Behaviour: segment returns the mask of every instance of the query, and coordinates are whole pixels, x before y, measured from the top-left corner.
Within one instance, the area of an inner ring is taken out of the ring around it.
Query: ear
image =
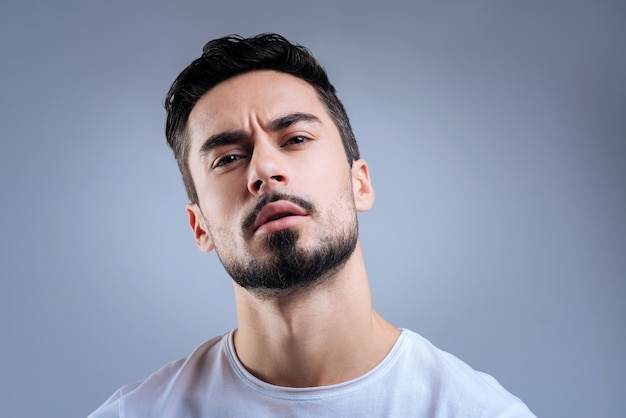
[[[186,210],[189,216],[189,223],[195,238],[196,244],[201,251],[206,252],[211,252],[214,248],[214,244],[208,232],[205,220],[200,208],[197,204],[189,203],[186,208]]]
[[[368,211],[373,205],[375,198],[375,194],[370,179],[368,166],[365,160],[360,159],[353,162],[351,170],[352,170],[352,181],[355,204],[357,211],[362,212]]]

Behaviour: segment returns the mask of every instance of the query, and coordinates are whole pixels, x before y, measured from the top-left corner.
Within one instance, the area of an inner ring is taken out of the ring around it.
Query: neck
[[[240,361],[252,374],[269,383],[282,386],[299,387],[323,386],[347,381],[363,375],[377,365],[389,351],[398,337],[400,331],[380,317],[372,308],[369,286],[360,248],[359,244],[343,269],[319,286],[281,298],[259,298],[235,285],[238,319],[239,325],[234,338],[235,347]]]

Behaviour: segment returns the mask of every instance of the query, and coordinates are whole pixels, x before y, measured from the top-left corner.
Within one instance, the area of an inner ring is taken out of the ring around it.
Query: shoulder
[[[187,357],[181,358],[166,365],[146,378],[123,386],[116,391],[109,399],[87,418],[148,416],[150,411],[155,410],[157,411],[173,397],[178,397],[193,385],[198,378],[198,375],[210,373],[212,366],[218,362],[221,343],[230,334],[226,334],[212,338],[198,347]]]
[[[521,400],[509,392],[491,375],[476,370],[455,356],[438,348],[425,338],[410,330],[403,330],[402,350],[398,360],[400,373],[407,373],[403,380],[412,382],[419,387],[426,388],[426,396],[436,402],[438,408],[444,408],[447,414],[456,416],[462,411],[475,411],[486,416],[529,417],[534,416],[528,409]]]

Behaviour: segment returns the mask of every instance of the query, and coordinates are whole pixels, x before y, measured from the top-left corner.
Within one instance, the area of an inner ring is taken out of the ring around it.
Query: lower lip
[[[267,222],[261,225],[256,231],[258,233],[269,233],[278,231],[290,228],[295,226],[301,223],[307,216],[293,215],[292,216],[288,216]]]

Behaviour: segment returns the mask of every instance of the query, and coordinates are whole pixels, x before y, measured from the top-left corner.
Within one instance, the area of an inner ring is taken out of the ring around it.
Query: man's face
[[[339,132],[313,87],[304,81],[288,74],[269,71],[256,71],[234,77],[217,85],[200,99],[192,110],[188,122],[190,149],[189,165],[199,198],[199,205],[190,204],[187,209],[198,246],[205,251],[215,249],[224,267],[238,284],[251,290],[298,288],[316,282],[341,268],[352,254],[357,242],[356,210],[367,210],[374,201],[366,163],[360,159],[349,166]]]

